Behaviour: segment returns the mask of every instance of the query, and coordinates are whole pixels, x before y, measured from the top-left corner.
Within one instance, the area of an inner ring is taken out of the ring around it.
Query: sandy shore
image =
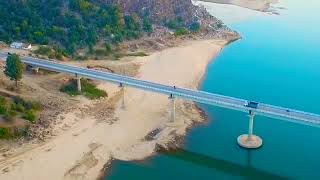
[[[269,15],[264,12],[262,12],[245,8],[238,6],[227,4],[214,3],[201,1],[198,1],[194,4],[203,6],[209,13],[215,17],[216,17],[221,20],[226,24],[228,25],[241,22],[246,21],[253,18]]]
[[[47,142],[4,159],[0,161],[0,180],[27,180],[32,179],[36,180],[44,179],[48,180],[71,179],[96,179],[101,172],[105,164],[109,162],[114,158],[125,160],[136,160],[145,158],[153,154],[157,143],[158,144],[164,145],[171,141],[178,135],[184,135],[188,126],[197,121],[201,121],[202,119],[192,102],[177,101],[177,121],[181,125],[173,127],[170,121],[170,113],[168,97],[161,95],[130,88],[125,88],[125,109],[122,108],[121,97],[121,93],[116,85],[104,83],[98,86],[107,90],[110,96],[108,100],[102,100],[93,103],[83,99],[81,99],[80,109],[58,116],[65,123],[59,125],[67,128],[58,135]],[[205,72],[207,65],[212,58],[217,55],[226,43],[226,41],[210,40],[205,41],[190,41],[181,46],[168,49],[154,53],[146,57],[139,57],[134,60],[142,65],[136,78],[162,83],[195,89]],[[95,110],[115,112],[102,119],[95,117]],[[151,139],[146,140],[146,135],[156,129],[161,131]]]
[[[264,12],[269,10],[270,6],[270,4],[279,2],[277,1],[279,0],[202,0],[200,1],[215,3],[225,4],[229,4],[238,6],[250,9],[259,11],[263,11]]]

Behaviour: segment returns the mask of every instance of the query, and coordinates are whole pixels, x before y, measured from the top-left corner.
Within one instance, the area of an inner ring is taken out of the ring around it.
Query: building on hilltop
[[[20,49],[29,50],[32,48],[32,45],[27,43],[17,42],[13,42],[12,44],[11,42],[10,48]]]

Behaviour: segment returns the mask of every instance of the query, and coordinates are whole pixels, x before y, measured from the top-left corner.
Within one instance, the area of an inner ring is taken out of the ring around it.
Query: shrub
[[[8,111],[8,108],[6,106],[2,105],[0,105],[0,114],[3,115]]]
[[[14,97],[13,98],[13,102],[16,104],[24,104],[24,99],[20,98],[22,97],[16,96]]]
[[[16,110],[17,108],[17,104],[13,102],[11,105],[11,110]]]
[[[26,110],[32,110],[30,109],[36,110],[40,110],[41,108],[41,106],[39,102],[33,101],[27,101],[23,99],[22,98],[17,96],[13,98],[14,103],[12,103],[11,108],[20,112],[24,112]]]
[[[175,36],[182,36],[188,34],[188,30],[187,30],[184,28],[180,28],[175,31]]]
[[[68,84],[64,85],[60,88],[60,91],[66,93],[71,96],[81,95],[80,94],[80,92],[78,92],[77,87],[76,81],[74,80],[70,80]]]
[[[84,95],[90,99],[96,99],[102,97],[106,97],[107,95],[107,93],[105,91],[98,89],[92,84],[88,81],[87,80],[83,80],[82,83],[83,91]]]
[[[82,88],[82,92],[78,92],[77,88],[77,84],[76,80],[72,80],[67,84],[61,87],[59,91],[64,92],[72,96],[74,96],[82,94],[88,98],[91,99],[96,99],[102,97],[106,97],[107,95],[108,94],[104,91],[96,88],[94,84],[90,83],[91,82],[87,80],[82,78],[81,81]]]
[[[39,46],[39,48],[38,49],[34,51],[34,53],[42,55],[50,55],[52,53],[52,49],[50,47],[44,46]]]
[[[35,111],[33,110],[28,110],[28,112],[27,110],[23,116],[23,118],[33,123],[35,122],[36,118]]]
[[[10,133],[9,129],[5,128],[0,128],[0,138],[3,139],[10,138],[11,137],[11,133]]]
[[[23,105],[26,111],[27,110],[40,110],[41,108],[41,104],[39,102],[33,101],[25,101]]]
[[[0,96],[0,105],[6,105],[7,103],[7,101],[4,97]]]
[[[105,49],[96,49],[94,52],[95,55],[100,56],[108,56],[110,53],[110,51],[108,51]]]
[[[24,112],[25,111],[25,107],[21,104],[17,104],[16,107],[16,109],[15,110],[19,112]]]
[[[9,122],[13,121],[16,114],[15,112],[11,110],[11,111],[8,112],[8,111],[4,114],[3,118],[7,121]]]

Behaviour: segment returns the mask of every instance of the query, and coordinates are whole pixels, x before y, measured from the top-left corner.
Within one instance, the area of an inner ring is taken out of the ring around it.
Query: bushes
[[[0,105],[0,115],[4,115],[7,111],[8,110],[6,106]]]
[[[52,49],[50,47],[44,46],[39,46],[39,48],[38,49],[34,51],[34,53],[42,55],[47,55],[48,56],[52,53]]]
[[[35,111],[31,109],[31,110],[26,111],[22,117],[27,120],[33,123],[35,122],[36,118]]]
[[[101,97],[106,97],[107,95],[107,93],[105,91],[98,89],[91,83],[87,80],[83,80],[81,81],[82,85],[82,90],[84,94],[84,96],[85,96],[90,99],[97,99]]]
[[[0,128],[0,139],[6,139],[11,137],[12,136],[8,128]]]
[[[16,106],[16,110],[19,112],[23,113],[25,110],[24,106],[21,104],[17,104]]]
[[[0,118],[4,119],[7,123],[7,124],[6,128],[0,128],[0,139],[6,139],[13,138],[25,135],[28,130],[28,126],[26,123],[26,126],[22,127],[21,126],[17,127],[16,123],[18,123],[15,121],[20,121],[23,119],[19,119],[15,120],[15,117],[19,117],[24,119],[32,123],[35,123],[37,115],[37,111],[41,109],[41,107],[39,103],[38,102],[30,101],[25,100],[20,97],[13,97],[11,101],[11,99],[0,96]]]
[[[180,28],[175,31],[175,36],[181,36],[185,35],[189,33],[187,29],[184,28]]]
[[[67,57],[67,56],[66,52],[62,49],[58,47],[50,48],[52,47],[46,46],[39,46],[39,48],[33,52],[36,54],[38,54],[48,56],[48,58],[53,59],[55,59],[62,60],[64,56]]]
[[[82,94],[79,91],[78,93],[76,81],[75,80],[71,80],[68,84],[64,85],[60,88],[60,91],[66,93],[71,96],[74,96]]]
[[[106,49],[96,49],[95,51],[94,49],[94,54],[97,56],[108,56],[110,53],[111,52]]]
[[[17,114],[15,111],[11,110],[9,111],[8,111],[5,113],[3,117],[6,121],[11,122],[15,119],[14,118]]]
[[[77,88],[77,84],[76,80],[70,80],[69,83],[61,87],[59,91],[64,92],[70,95],[70,96],[74,96],[82,94],[88,98],[91,99],[97,99],[101,97],[107,97],[107,93],[104,91],[96,88],[94,84],[93,84],[89,81],[85,79],[81,79],[82,91],[80,92],[78,92]]]
[[[8,108],[6,107],[7,103],[7,102],[5,98],[0,96],[0,115],[3,115],[7,112]]]
[[[12,128],[0,128],[0,139],[6,139],[22,136],[27,134],[28,127],[19,128],[13,127],[14,128],[10,127]]]
[[[28,101],[23,99],[20,97],[13,97],[11,104],[9,104],[5,98],[1,96],[0,97],[0,113],[6,121],[13,121],[14,119],[17,115],[21,115],[21,117],[31,122],[35,122],[36,118],[36,111],[40,110],[42,108],[41,107],[40,103],[32,101]]]
[[[24,112],[24,110],[32,110],[30,109],[36,110],[40,110],[41,106],[39,102],[31,101],[27,101],[23,99],[20,97],[14,97],[13,99],[15,106],[15,108],[14,109],[20,112]]]
[[[0,105],[6,105],[7,101],[4,97],[0,96]]]

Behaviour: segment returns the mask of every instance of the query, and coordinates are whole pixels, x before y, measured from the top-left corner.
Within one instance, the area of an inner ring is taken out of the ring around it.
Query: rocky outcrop
[[[152,23],[159,25],[164,25],[166,22],[180,18],[186,26],[187,26],[195,22],[200,22],[209,20],[213,21],[217,20],[208,14],[206,10],[196,6],[194,6],[191,0],[105,0],[106,3],[111,4],[117,4],[125,14],[130,14],[137,13],[140,17],[144,16],[148,16]]]

